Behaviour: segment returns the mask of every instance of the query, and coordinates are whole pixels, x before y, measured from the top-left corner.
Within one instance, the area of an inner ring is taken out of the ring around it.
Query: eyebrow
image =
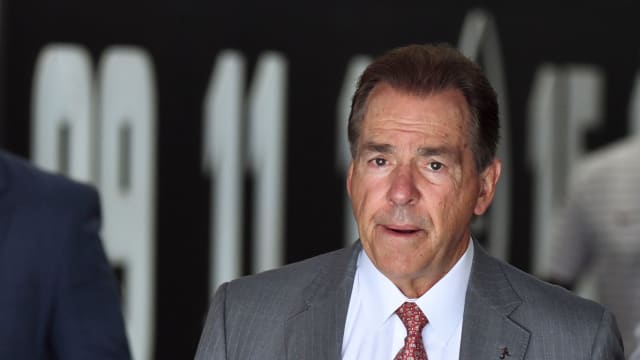
[[[458,152],[454,147],[448,146],[438,146],[436,147],[422,147],[418,149],[417,153],[419,156],[426,157],[436,155],[454,155]],[[389,144],[370,142],[364,144],[363,150],[369,152],[373,152],[385,154],[389,154],[394,152],[395,146]]]
[[[425,157],[435,155],[454,155],[457,153],[457,149],[453,147],[449,146],[441,146],[437,147],[423,147],[419,148],[417,152],[419,156]]]
[[[385,144],[370,142],[364,144],[363,149],[365,151],[370,152],[374,152],[386,154],[392,153],[394,151],[395,147],[389,144]]]
[[[426,158],[433,156],[442,156],[458,162],[461,156],[458,152],[457,148],[453,146],[441,145],[443,146],[430,146],[420,147],[416,152],[419,157]],[[390,144],[372,142],[368,142],[363,145],[362,153],[376,153],[388,155],[394,153],[396,147]]]

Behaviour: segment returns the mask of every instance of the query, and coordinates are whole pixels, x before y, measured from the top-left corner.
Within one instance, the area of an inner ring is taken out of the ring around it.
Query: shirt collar
[[[467,250],[449,272],[430,289],[418,299],[409,299],[385,276],[375,266],[363,250],[359,254],[357,265],[358,276],[364,301],[362,305],[365,309],[365,313],[370,314],[372,323],[381,326],[393,316],[397,308],[407,301],[415,301],[430,321],[425,330],[431,333],[435,341],[443,343],[447,342],[461,323],[463,316],[466,291],[470,274],[474,250],[473,241],[469,241]]]

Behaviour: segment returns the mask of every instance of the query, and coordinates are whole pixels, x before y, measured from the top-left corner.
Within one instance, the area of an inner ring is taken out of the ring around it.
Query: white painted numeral
[[[244,91],[245,71],[245,58],[235,51],[224,51],[219,56],[212,74],[204,105],[204,126],[203,165],[206,172],[210,172],[214,183],[211,202],[211,249],[210,258],[211,266],[212,292],[223,282],[231,280],[241,275],[242,263],[243,215],[243,169],[254,176],[255,183],[254,195],[252,268],[256,273],[282,265],[284,256],[284,235],[285,179],[287,63],[283,56],[274,52],[263,53],[258,60],[254,76],[245,101]],[[246,157],[243,157],[242,135],[247,135]],[[247,113],[247,124],[242,122]]]
[[[242,263],[243,170],[241,141],[243,112],[243,91],[245,80],[245,59],[240,53],[233,51],[224,51],[218,56],[204,101],[203,168],[216,181],[212,181],[210,219],[210,278],[213,284],[210,288],[211,295],[221,283],[235,279],[241,275]]]
[[[502,171],[497,190],[492,204],[489,213],[482,217],[478,218],[479,222],[474,227],[487,227],[484,221],[489,221],[489,252],[493,255],[502,259],[508,259],[511,222],[511,197],[512,191],[510,123],[505,75],[497,28],[493,17],[488,13],[481,10],[472,10],[465,18],[459,40],[458,47],[461,52],[473,60],[481,62],[487,77],[497,93],[501,119],[501,141],[497,151],[497,156],[502,162]]]
[[[91,59],[87,50],[82,46],[66,44],[54,44],[44,48],[37,59],[33,85],[31,153],[33,161],[41,167],[50,171],[59,172],[84,182],[95,180],[92,166],[94,157],[93,138],[93,81],[91,69]]]
[[[634,83],[630,99],[628,116],[629,134],[640,135],[640,71],[635,74]],[[640,335],[640,325],[639,328],[638,335]]]
[[[338,148],[336,154],[337,173],[345,180],[351,159],[350,147],[348,139],[348,119],[351,108],[351,100],[356,88],[359,77],[370,63],[372,59],[368,56],[360,55],[352,58],[347,65],[345,78],[337,101],[336,132],[336,144]],[[353,216],[351,204],[346,188],[346,183],[343,187],[343,245],[348,246],[354,242],[359,237],[357,225]]]
[[[534,196],[532,216],[533,269],[538,276],[547,277],[549,268],[556,221],[566,195],[567,184],[573,165],[587,151],[583,140],[586,130],[602,122],[604,77],[601,70],[595,67],[574,65],[562,68],[547,63],[536,72],[529,102],[528,141],[529,145],[528,154],[529,161],[534,171]]]
[[[135,48],[114,47],[104,54],[99,69],[97,101],[94,92],[91,61],[87,51],[79,45],[48,45],[42,52],[36,64],[33,98],[32,154],[35,163],[51,171],[60,172],[81,181],[90,181],[98,185],[102,198],[104,224],[103,229],[103,241],[110,260],[124,268],[123,291],[123,304],[132,351],[135,359],[151,359],[154,317],[155,195],[155,84],[153,79],[152,64],[145,52]],[[100,106],[99,122],[92,116],[97,102]]]
[[[287,88],[287,63],[285,57],[275,52],[268,52],[259,57],[249,95],[249,144],[248,159],[249,169],[253,172],[255,181],[255,200],[253,220],[253,237],[252,268],[255,273],[281,266],[284,260],[284,208],[286,203],[285,182],[285,171]]]
[[[156,157],[155,150],[156,128],[156,112],[155,83],[152,62],[145,51],[132,47],[112,47],[105,52],[99,65],[99,87],[101,96],[100,117],[101,130],[100,159],[100,189],[103,196],[104,218],[104,236],[107,252],[114,262],[123,264],[126,276],[123,294],[126,306],[127,328],[131,342],[133,357],[137,359],[150,359],[152,354],[152,342],[154,331],[154,303],[155,211],[155,191]]]
[[[554,66],[547,64],[538,69],[534,79],[528,106],[529,117],[528,122],[528,154],[529,162],[534,171],[533,183],[534,193],[534,205],[532,211],[532,244],[534,264],[534,272],[539,275],[543,275],[542,270],[549,265],[542,265],[550,260],[550,244],[553,229],[552,225],[557,205],[559,184],[555,184],[559,178],[555,177],[556,163],[555,159],[557,146],[554,145],[560,135],[564,140],[564,133],[556,134],[555,124],[561,121],[560,110],[560,104],[566,101],[558,90],[559,85],[558,70]]]

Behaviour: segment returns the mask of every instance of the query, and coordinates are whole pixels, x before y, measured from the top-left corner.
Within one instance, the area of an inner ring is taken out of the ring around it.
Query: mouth
[[[402,236],[410,236],[416,234],[420,231],[422,231],[418,228],[413,226],[399,225],[384,225],[383,227],[386,231],[395,235]]]

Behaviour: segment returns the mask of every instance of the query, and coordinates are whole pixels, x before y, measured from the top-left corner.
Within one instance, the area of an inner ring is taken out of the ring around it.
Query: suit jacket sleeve
[[[52,346],[58,358],[72,360],[79,359],[129,359],[130,357],[120,305],[119,293],[113,272],[107,260],[98,234],[101,225],[100,210],[98,195],[92,188],[78,187],[77,193],[69,194],[68,229],[60,229],[61,236],[68,236],[68,241],[60,242],[69,248],[62,252],[61,269],[55,296],[52,317]]]
[[[611,312],[605,310],[597,332],[593,346],[592,355],[592,360],[613,359],[617,359],[624,360],[624,350],[619,331],[614,317]]]
[[[227,359],[226,348],[225,323],[225,307],[227,283],[221,285],[215,294],[210,306],[201,337],[195,357],[196,360],[219,359]]]

